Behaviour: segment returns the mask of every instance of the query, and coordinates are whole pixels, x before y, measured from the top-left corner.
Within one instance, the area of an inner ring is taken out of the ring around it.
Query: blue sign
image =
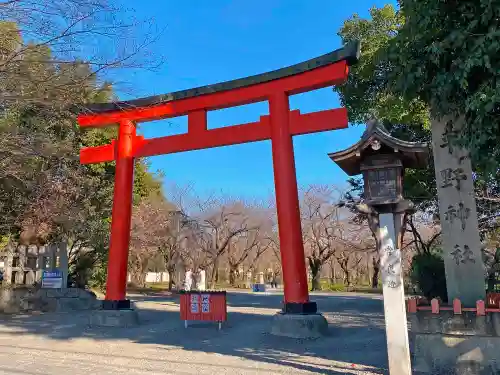
[[[63,287],[62,282],[62,273],[59,269],[55,269],[50,271],[45,271],[45,269],[42,273],[42,288],[44,288],[59,289]]]
[[[264,292],[266,291],[266,287],[265,284],[253,284],[252,290],[254,291],[252,292]]]
[[[42,277],[43,279],[48,278],[62,278],[62,272],[56,269],[55,270],[49,271],[44,270],[42,273]]]

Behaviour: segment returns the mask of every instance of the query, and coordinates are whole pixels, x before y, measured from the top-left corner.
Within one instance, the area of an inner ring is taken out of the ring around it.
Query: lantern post
[[[383,126],[373,120],[368,126],[360,141],[348,149],[338,152],[329,154],[329,157],[349,175],[355,175],[362,174],[364,182],[364,203],[359,205],[358,209],[369,216],[372,228],[376,231],[382,278],[384,303],[384,311],[388,352],[389,368],[390,373],[394,375],[411,375],[411,366],[403,279],[402,274],[401,241],[401,230],[404,215],[413,211],[413,204],[403,198],[403,180],[405,168],[419,169],[425,167],[429,154],[427,144],[408,142],[392,137]]]

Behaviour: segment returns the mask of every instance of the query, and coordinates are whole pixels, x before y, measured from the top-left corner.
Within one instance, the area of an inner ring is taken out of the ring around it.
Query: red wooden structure
[[[219,323],[219,330],[221,327],[221,323],[227,321],[227,309],[226,292],[222,291],[205,291],[201,292],[195,291],[186,291],[181,293],[180,302],[180,315],[186,326],[188,321],[211,321]]]
[[[500,293],[494,292],[490,292],[492,293],[487,293],[486,299],[489,307],[495,307],[500,309]]]
[[[496,303],[497,301],[492,296],[488,295],[486,301],[482,300],[478,300],[476,303],[476,307],[471,307],[467,308],[463,307],[459,299],[453,299],[452,306],[444,305],[440,305],[439,299],[432,299],[430,305],[427,303],[421,305],[421,299],[417,298],[409,298],[407,304],[407,309],[409,313],[417,313],[417,311],[431,311],[432,314],[439,314],[440,311],[453,311],[455,315],[459,315],[463,312],[474,312],[478,315],[484,315],[488,313],[496,313],[500,312],[500,306]]]
[[[101,127],[113,125],[119,125],[118,140],[103,146],[81,149],[80,158],[82,164],[116,161],[116,169],[106,296],[104,307],[110,309],[128,308],[131,304],[125,298],[128,249],[129,245],[134,163],[135,158],[258,141],[271,139],[283,275],[285,300],[284,313],[316,313],[316,304],[309,300],[299,208],[292,137],[296,135],[343,128],[348,126],[346,109],[342,108],[305,114],[289,110],[288,96],[320,88],[344,83],[347,79],[349,66],[357,62],[359,55],[359,43],[354,43],[343,48],[296,65],[254,76],[153,97],[121,102],[89,105],[78,117],[80,127]],[[207,130],[207,111],[248,104],[267,100],[269,104],[269,116],[262,116],[258,122]],[[136,135],[135,123],[173,117],[188,115],[188,132],[184,134],[148,139]]]

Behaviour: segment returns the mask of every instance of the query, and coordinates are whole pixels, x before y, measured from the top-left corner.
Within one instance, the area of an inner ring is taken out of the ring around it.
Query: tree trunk
[[[144,273],[139,271],[137,271],[132,274],[132,282],[139,287],[143,288],[146,286],[145,281],[146,278],[145,277]]]
[[[345,260],[346,259],[340,259],[342,260],[338,260],[339,265],[343,272],[343,279],[344,285],[349,286],[351,285],[351,274],[349,268],[349,259]]]
[[[173,288],[174,282],[174,277],[175,269],[168,269],[168,274],[169,278],[168,285],[168,289],[170,292]]]
[[[373,273],[372,279],[371,282],[372,288],[378,288],[379,279],[380,263],[380,259],[374,256],[372,259]]]
[[[215,258],[213,263],[211,272],[210,281],[210,287],[211,289],[215,289],[215,285],[218,279],[218,258]]]
[[[351,285],[351,278],[350,271],[348,269],[344,269],[344,285],[349,286]]]
[[[330,263],[330,282],[331,284],[335,284],[336,280],[336,269],[335,264],[333,260],[331,260]]]
[[[312,284],[311,291],[317,291],[321,290],[320,275],[320,270],[317,270],[316,273],[312,272]]]
[[[312,282],[311,291],[321,290],[320,277],[320,273],[322,265],[321,261],[319,259],[309,258],[308,257],[309,265],[312,277]]]
[[[233,267],[234,266],[230,266],[229,278],[229,282],[231,286],[235,287],[236,286],[237,276],[237,266]]]

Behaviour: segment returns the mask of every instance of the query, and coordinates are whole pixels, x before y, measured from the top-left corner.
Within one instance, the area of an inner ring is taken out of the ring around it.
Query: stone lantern
[[[428,162],[429,150],[427,144],[404,141],[391,136],[383,126],[375,121],[371,121],[359,142],[344,150],[329,154],[330,158],[347,174],[351,176],[362,174],[364,181],[364,198],[367,205],[381,209],[385,206],[393,206],[403,202],[403,180],[405,168],[418,169],[425,168]]]
[[[362,174],[364,181],[364,204],[358,206],[359,210],[368,215],[371,229],[376,233],[379,254],[384,298],[384,313],[386,325],[386,332],[389,360],[389,370],[391,374],[410,375],[411,370],[409,344],[401,261],[400,240],[399,234],[404,213],[412,211],[412,205],[410,201],[404,199],[403,192],[403,180],[405,168],[419,169],[424,167],[428,164],[429,150],[427,144],[404,141],[391,136],[383,126],[376,121],[371,121],[359,142],[345,150],[329,154],[330,159],[334,161],[345,173],[351,176]]]

